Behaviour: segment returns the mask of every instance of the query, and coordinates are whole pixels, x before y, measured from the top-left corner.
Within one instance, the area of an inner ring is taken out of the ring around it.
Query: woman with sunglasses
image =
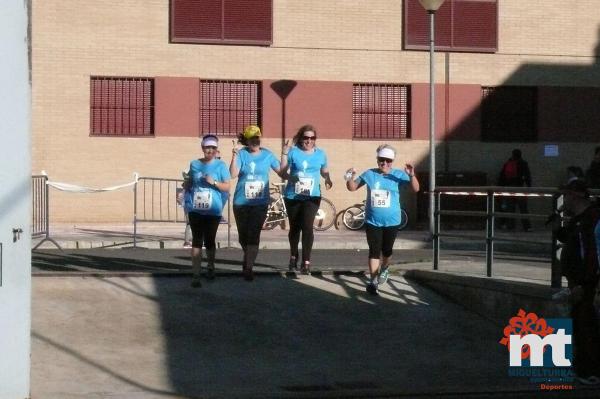
[[[352,168],[347,171],[348,179],[346,183],[348,191],[355,191],[363,186],[367,185],[367,198],[365,212],[366,235],[369,248],[369,256],[368,263],[370,274],[370,280],[366,288],[367,292],[376,295],[378,291],[378,285],[386,282],[389,274],[388,267],[390,261],[398,227],[401,223],[400,200],[400,187],[409,183],[413,191],[419,191],[419,183],[416,177],[413,165],[407,163],[403,171],[392,167],[396,152],[392,146],[385,144],[378,147],[376,152],[378,167],[367,170],[355,179],[356,171]]]
[[[290,228],[288,236],[290,245],[289,271],[297,270],[297,262],[299,254],[298,247],[300,240],[300,234],[302,234],[302,254],[301,273],[310,275],[310,257],[314,240],[313,225],[315,217],[320,205],[321,198],[320,181],[321,176],[325,179],[325,188],[330,189],[332,185],[327,165],[327,158],[325,152],[321,149],[316,147],[316,141],[317,137],[315,128],[309,124],[300,128],[293,139],[293,147],[286,142],[282,152],[281,169],[284,175],[288,180],[284,193],[284,199],[288,213]]]
[[[188,179],[184,182],[186,189],[185,209],[188,213],[189,221],[192,232],[192,287],[201,287],[200,278],[202,258],[202,244],[206,247],[207,267],[207,279],[214,279],[216,245],[215,240],[224,205],[230,186],[230,174],[225,163],[217,158],[218,139],[215,135],[209,134],[203,137],[201,143],[203,154],[202,158],[191,161],[188,174]]]
[[[269,173],[271,169],[280,175],[280,162],[271,151],[260,146],[261,131],[259,127],[254,125],[248,125],[237,140],[245,147],[239,149],[235,144],[232,150],[233,154],[229,170],[232,178],[238,178],[233,199],[233,208],[238,232],[239,242],[243,250],[243,275],[245,280],[252,281],[254,277],[252,271],[259,247],[261,230],[265,220],[270,199],[269,190]]]

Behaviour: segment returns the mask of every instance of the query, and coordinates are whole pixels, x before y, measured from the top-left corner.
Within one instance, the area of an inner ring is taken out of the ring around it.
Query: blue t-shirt
[[[189,174],[192,186],[186,193],[185,200],[185,210],[188,212],[195,212],[202,215],[221,216],[228,194],[219,190],[215,187],[205,181],[205,176],[211,176],[216,182],[228,182],[230,179],[230,174],[226,165],[222,160],[214,159],[207,163],[198,160],[194,160],[190,163]]]
[[[320,173],[321,169],[327,167],[327,158],[325,152],[317,147],[312,153],[307,153],[295,146],[290,149],[288,156],[288,164],[290,168],[289,175],[298,177],[298,181],[294,183],[288,181],[285,190],[284,198],[293,199],[307,199],[310,197],[321,197],[320,184]]]
[[[389,227],[401,224],[400,203],[400,186],[410,183],[410,178],[407,173],[399,169],[392,169],[389,174],[383,174],[376,168],[363,172],[356,180],[356,182],[366,184],[367,188],[367,195],[365,217],[365,222],[377,227]]]
[[[234,196],[234,205],[238,206],[255,205],[264,205],[268,204],[270,200],[269,191],[269,174],[271,169],[278,169],[280,165],[279,161],[270,150],[262,148],[257,154],[251,153],[246,147],[240,150],[236,159],[236,165],[239,170],[238,181],[236,185]]]

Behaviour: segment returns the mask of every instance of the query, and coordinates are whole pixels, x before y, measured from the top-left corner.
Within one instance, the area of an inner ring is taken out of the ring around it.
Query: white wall
[[[28,22],[28,0],[4,0],[0,14],[0,53],[2,57],[0,64],[0,235],[1,252],[0,319],[0,399],[21,399],[30,397],[30,351],[31,285],[30,224],[30,162],[30,91],[27,26]],[[19,240],[13,240],[13,228],[24,230]]]

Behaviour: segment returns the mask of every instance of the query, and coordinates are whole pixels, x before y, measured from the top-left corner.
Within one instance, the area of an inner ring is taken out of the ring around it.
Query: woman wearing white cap
[[[352,167],[347,173],[352,176],[346,183],[348,191],[355,191],[366,184],[367,188],[367,196],[365,216],[366,233],[369,249],[369,261],[370,280],[367,286],[367,292],[377,295],[378,285],[386,282],[389,274],[388,268],[398,227],[401,222],[400,187],[409,183],[413,191],[419,191],[419,183],[416,177],[413,165],[406,163],[404,170],[392,168],[392,164],[395,158],[396,152],[392,146],[385,144],[377,147],[377,168],[370,169],[362,173],[358,178],[354,179],[356,172]]]
[[[203,243],[206,249],[207,261],[207,279],[215,278],[214,266],[216,247],[215,239],[227,193],[230,187],[230,173],[225,163],[216,157],[218,144],[218,138],[211,133],[203,137],[201,143],[203,158],[191,161],[186,184],[186,196],[185,205],[192,231],[192,267],[193,271],[192,282],[192,287],[201,287],[200,279],[202,255],[201,250]]]
[[[320,181],[321,176],[325,179],[325,187],[329,190],[332,186],[327,164],[327,157],[324,151],[316,146],[317,137],[315,128],[310,125],[303,125],[292,140],[294,145],[290,148],[287,141],[282,153],[281,168],[288,181],[284,194],[284,198],[288,214],[290,229],[288,236],[290,245],[290,253],[289,269],[293,272],[297,267],[299,240],[302,233],[302,254],[301,273],[310,274],[310,257],[314,240],[313,225],[315,217],[320,205],[321,198]]]
[[[248,125],[239,137],[239,141],[244,147],[240,148],[233,146],[233,155],[229,169],[232,178],[238,178],[233,199],[233,207],[238,233],[239,241],[244,253],[243,260],[243,276],[248,281],[253,281],[253,266],[258,253],[261,231],[265,220],[270,199],[269,190],[269,173],[271,169],[280,175],[280,162],[271,151],[260,146],[261,129],[255,125]]]

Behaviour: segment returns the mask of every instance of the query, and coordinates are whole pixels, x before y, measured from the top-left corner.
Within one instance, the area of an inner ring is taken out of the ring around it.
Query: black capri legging
[[[290,230],[288,235],[291,255],[298,258],[298,246],[300,238],[300,233],[302,233],[302,261],[310,261],[310,256],[314,240],[313,227],[314,220],[320,205],[321,197],[310,197],[306,200],[284,199],[287,210],[290,226]]]
[[[192,246],[195,248],[202,248],[203,244],[207,250],[215,249],[216,245],[215,241],[217,230],[222,216],[201,215],[195,212],[188,212],[189,222],[192,232]]]
[[[393,247],[398,229],[398,226],[379,227],[366,223],[366,235],[369,248],[369,259],[379,259],[383,254],[383,257],[390,257],[393,251]]]
[[[238,234],[239,242],[244,250],[248,245],[259,245],[260,241],[260,236],[267,212],[267,205],[259,205],[257,206],[234,206],[233,208]]]

